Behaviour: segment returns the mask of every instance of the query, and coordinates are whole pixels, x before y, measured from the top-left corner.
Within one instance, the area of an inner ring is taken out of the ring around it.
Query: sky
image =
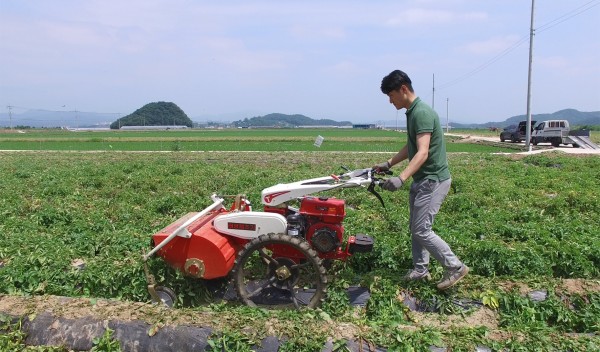
[[[404,118],[404,111],[397,112],[380,89],[381,79],[395,69],[403,70],[411,77],[416,94],[435,109],[443,120],[464,123],[499,121],[527,113],[527,99],[531,2],[522,0],[349,0],[305,1],[99,0],[0,0],[0,120],[6,120],[5,115],[29,109],[110,113],[124,116],[151,102],[164,101],[176,103],[193,121],[230,121],[273,113],[302,114],[317,119],[371,123]],[[550,113],[569,108],[585,111],[600,111],[600,0],[538,0],[535,4],[531,98],[531,114]]]

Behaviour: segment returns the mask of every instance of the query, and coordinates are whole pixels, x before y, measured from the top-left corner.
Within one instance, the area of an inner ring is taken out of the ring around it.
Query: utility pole
[[[435,74],[433,74],[433,78],[432,91],[432,109],[434,109],[435,101]]]
[[[449,131],[449,98],[447,98],[447,102],[446,107],[447,107],[446,111],[447,115],[446,128],[446,133],[450,132]]]
[[[69,129],[71,125],[70,122],[68,114],[68,111],[66,105],[62,105],[62,109],[63,107],[64,109],[65,116],[63,121],[64,127],[64,128]],[[62,114],[61,115],[62,117]]]
[[[9,112],[9,119],[10,127],[11,131],[13,129],[12,124],[12,110],[13,106],[9,105],[8,104],[7,108]]]
[[[534,26],[534,7],[535,0],[532,0],[531,13],[530,34],[529,57],[528,79],[527,96],[527,113],[526,136],[526,146],[529,152],[533,151],[532,150],[531,141],[531,127],[532,122],[531,109],[531,91],[532,69],[533,48]]]

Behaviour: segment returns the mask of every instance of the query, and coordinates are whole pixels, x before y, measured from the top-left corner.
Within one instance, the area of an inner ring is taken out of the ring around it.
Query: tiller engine
[[[329,197],[316,197],[311,194],[332,189],[365,186],[382,201],[374,188],[381,180],[375,177],[373,169],[359,169],[340,175],[334,175],[285,184],[280,184],[264,189],[261,195],[264,211],[253,211],[247,198],[243,195],[236,196],[229,210],[223,205],[226,197],[211,195],[212,204],[202,211],[189,213],[152,236],[152,250],[143,257],[144,261],[156,253],[172,267],[192,277],[202,279],[212,279],[231,276],[237,295],[246,305],[285,306],[316,308],[324,299],[328,282],[324,262],[331,260],[345,260],[355,253],[372,251],[373,239],[365,234],[352,235],[345,240],[343,222],[345,214],[345,200]],[[146,269],[149,291],[154,301],[172,306],[176,300],[174,292],[163,286],[156,286],[154,278]]]

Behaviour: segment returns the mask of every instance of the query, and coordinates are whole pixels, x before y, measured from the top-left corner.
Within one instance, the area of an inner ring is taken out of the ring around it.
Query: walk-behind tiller
[[[236,196],[230,209],[224,208],[224,197],[213,194],[211,198],[213,203],[202,211],[189,213],[152,236],[152,250],[143,256],[144,262],[154,254],[158,254],[172,267],[191,277],[202,279],[212,279],[231,276],[237,295],[246,305],[285,306],[316,308],[324,299],[328,282],[324,260],[345,260],[355,253],[372,251],[373,239],[365,234],[350,235],[344,247],[344,233],[345,201],[341,199],[311,196],[315,193],[332,189],[365,186],[384,204],[374,187],[382,181],[371,168],[349,171],[341,175],[334,175],[285,184],[280,184],[264,189],[260,195],[265,210],[261,212],[253,211],[245,195]],[[145,265],[149,292],[153,300],[171,306],[177,301],[174,292],[166,287],[156,285],[155,280]],[[299,204],[299,208],[293,207],[290,203]]]

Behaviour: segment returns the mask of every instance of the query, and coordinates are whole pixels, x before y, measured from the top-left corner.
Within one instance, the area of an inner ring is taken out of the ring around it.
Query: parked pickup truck
[[[569,137],[571,131],[570,130],[569,122],[566,120],[547,120],[539,123],[533,130],[531,137],[531,141],[533,145],[537,145],[539,143],[551,143],[553,147],[557,147],[561,144],[571,144],[575,147],[579,146]]]

